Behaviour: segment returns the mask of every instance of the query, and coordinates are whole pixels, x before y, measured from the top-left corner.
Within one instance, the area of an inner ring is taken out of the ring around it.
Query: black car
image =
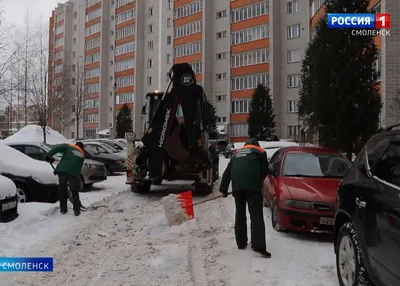
[[[114,152],[108,145],[103,145],[102,143],[92,142],[85,142],[84,145],[85,158],[95,160],[101,162],[105,165],[107,171],[107,175],[111,175],[118,172],[126,172],[126,162],[124,156]]]
[[[336,255],[337,274],[341,285],[377,285],[396,286],[400,285],[400,140],[400,130],[395,128],[400,126],[400,124],[388,128],[370,138],[355,160],[349,173],[343,180],[339,186],[337,196],[335,222],[335,242],[334,247]]]
[[[223,154],[228,144],[228,141],[224,140],[220,140],[218,141],[217,141],[215,146],[216,148],[217,154]]]

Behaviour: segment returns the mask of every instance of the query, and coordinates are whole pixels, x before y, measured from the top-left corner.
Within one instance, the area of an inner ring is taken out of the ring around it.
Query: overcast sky
[[[58,2],[63,3],[68,0],[60,0],[0,0],[1,1],[6,1],[5,9],[5,14],[8,22],[13,24],[20,29],[23,29],[26,17],[27,10],[29,14],[29,21],[33,26],[41,17],[46,24],[47,24],[52,11],[57,5]]]

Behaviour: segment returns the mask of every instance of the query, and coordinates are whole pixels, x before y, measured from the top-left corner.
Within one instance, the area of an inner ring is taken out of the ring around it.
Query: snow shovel
[[[69,188],[69,186],[67,191],[68,195],[68,199],[71,204],[73,204],[73,199],[72,194]],[[81,204],[81,211],[85,211],[88,210],[87,207],[86,207]],[[54,171],[55,171],[55,169],[54,165],[50,162],[49,162]]]
[[[221,198],[223,196],[222,194],[217,196],[206,199],[199,202],[193,203],[192,198],[192,191],[191,190],[178,194],[171,194],[166,197],[162,199],[164,209],[167,220],[169,226],[180,225],[185,222],[194,218],[194,209],[193,207],[201,204]],[[232,193],[233,192],[228,192],[228,195]]]

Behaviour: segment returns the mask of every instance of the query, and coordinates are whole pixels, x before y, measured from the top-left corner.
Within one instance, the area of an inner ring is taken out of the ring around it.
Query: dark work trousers
[[[70,190],[72,195],[74,212],[80,211],[81,204],[79,196],[80,182],[79,178],[67,174],[61,173],[59,175],[58,173],[59,181],[59,191],[60,211],[62,212],[66,212],[67,210],[68,192],[68,186]]]
[[[249,190],[238,190],[233,193],[235,200],[236,209],[235,226],[235,233],[237,245],[239,248],[247,245],[248,238],[247,237],[247,230],[246,207],[246,203],[248,206],[250,215],[251,225],[251,245],[253,249],[262,250],[266,250],[266,242],[265,227],[263,215],[263,200],[262,191],[258,192]]]

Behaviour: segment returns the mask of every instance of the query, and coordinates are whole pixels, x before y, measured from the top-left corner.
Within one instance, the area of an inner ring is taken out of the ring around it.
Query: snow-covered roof
[[[19,130],[18,132],[11,136],[3,140],[5,143],[28,142],[39,142],[43,143],[44,139],[43,138],[43,130],[41,126],[37,125],[28,125]],[[57,144],[68,143],[71,141],[58,132],[47,126],[46,129],[46,143],[53,144],[51,145]]]

